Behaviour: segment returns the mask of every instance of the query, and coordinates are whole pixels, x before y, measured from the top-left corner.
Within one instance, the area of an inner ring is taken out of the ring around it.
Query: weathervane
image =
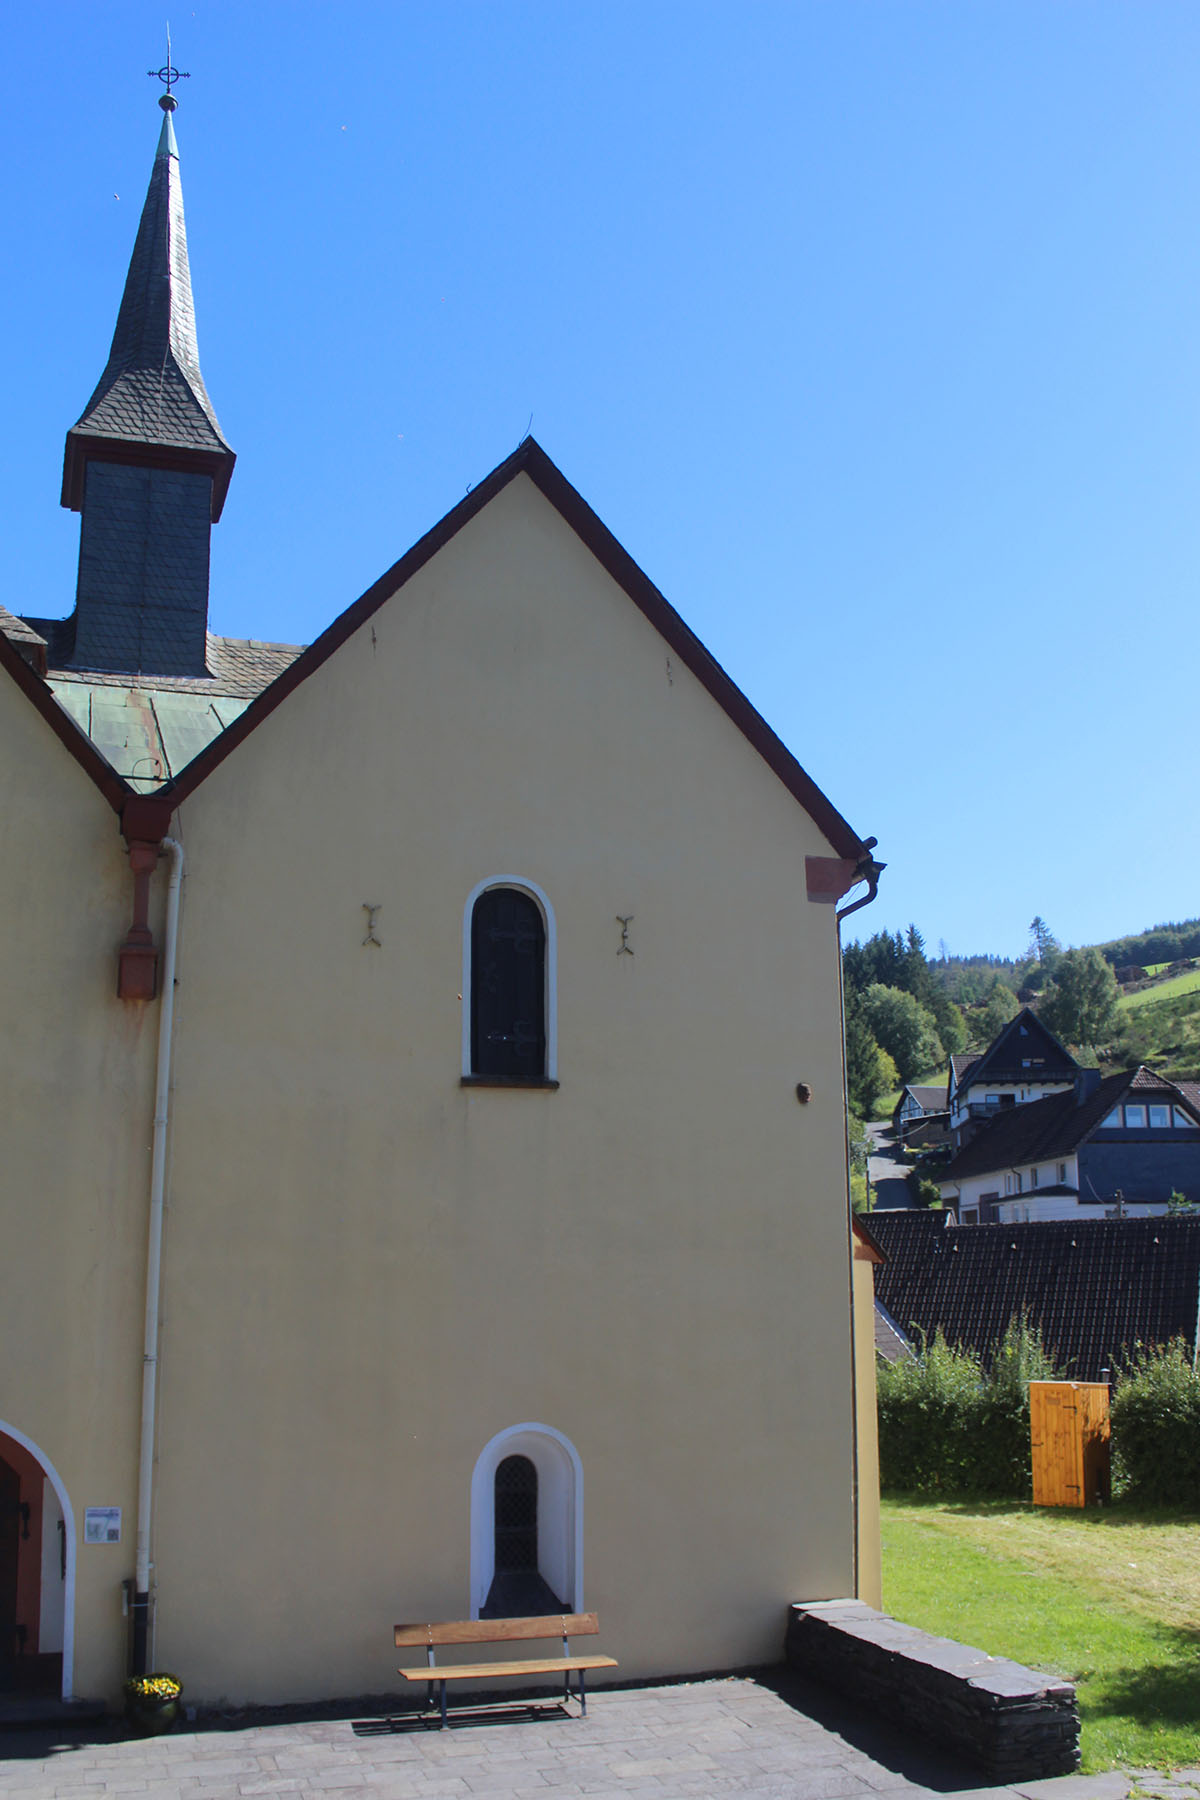
[[[165,84],[167,92],[159,98],[159,104],[163,111],[169,113],[175,111],[178,104],[172,93],[172,88],[178,80],[190,78],[190,72],[182,72],[173,66],[171,59],[171,46],[169,22],[167,28],[167,54],[165,66],[157,70],[152,70],[147,72],[151,78],[157,78]]]

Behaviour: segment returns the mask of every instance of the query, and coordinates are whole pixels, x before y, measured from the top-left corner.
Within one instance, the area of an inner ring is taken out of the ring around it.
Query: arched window
[[[507,1428],[489,1442],[476,1463],[471,1486],[471,1616],[487,1618],[582,1611],[582,1467],[571,1443],[551,1427],[529,1423]]]
[[[469,967],[469,1062],[468,1075],[502,1081],[544,1082],[548,1077],[547,929],[542,907],[533,894],[518,886],[489,884],[476,894],[470,916]]]

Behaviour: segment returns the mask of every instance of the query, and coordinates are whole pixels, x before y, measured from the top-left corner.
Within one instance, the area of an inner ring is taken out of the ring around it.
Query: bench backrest
[[[560,1614],[501,1619],[399,1624],[394,1627],[395,1647],[450,1645],[527,1640],[597,1634],[599,1629],[597,1613],[566,1615]]]

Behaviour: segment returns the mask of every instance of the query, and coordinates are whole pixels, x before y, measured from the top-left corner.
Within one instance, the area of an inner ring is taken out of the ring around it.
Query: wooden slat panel
[[[397,1624],[394,1628],[395,1647],[516,1641],[566,1636],[595,1635],[599,1630],[597,1613],[591,1612],[582,1614],[532,1616],[504,1619]]]
[[[416,1682],[486,1678],[503,1676],[562,1673],[572,1671],[617,1667],[616,1659],[601,1655],[575,1657],[504,1661],[481,1663],[402,1667],[397,1671],[408,1680]]]

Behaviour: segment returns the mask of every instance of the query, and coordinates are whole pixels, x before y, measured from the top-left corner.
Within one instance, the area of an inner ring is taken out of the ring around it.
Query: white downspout
[[[135,1663],[145,1661],[148,1602],[151,1567],[151,1532],[155,1444],[162,1235],[165,1186],[176,953],[184,854],[181,843],[165,836],[161,846],[172,858],[164,931],[161,999],[158,1037],[147,1262],[135,1577]]]

